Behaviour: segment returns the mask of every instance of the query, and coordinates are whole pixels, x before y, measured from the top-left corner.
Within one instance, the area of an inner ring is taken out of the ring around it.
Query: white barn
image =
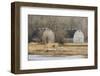
[[[81,30],[77,30],[74,34],[73,41],[75,43],[83,43],[84,41],[84,35],[82,31]]]

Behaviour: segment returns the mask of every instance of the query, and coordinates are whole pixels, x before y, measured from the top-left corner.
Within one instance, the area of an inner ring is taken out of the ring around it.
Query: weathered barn
[[[42,36],[42,42],[45,43],[51,43],[55,42],[55,36],[54,32],[50,29],[49,28],[45,28],[45,29]]]

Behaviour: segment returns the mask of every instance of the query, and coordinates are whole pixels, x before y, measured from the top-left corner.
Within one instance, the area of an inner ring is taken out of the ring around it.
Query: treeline
[[[83,31],[85,37],[85,41],[87,41],[88,36],[87,35],[88,23],[88,19],[85,17],[78,17],[64,16],[50,16],[36,15],[28,15],[28,40],[29,42],[33,40],[31,39],[36,37],[40,39],[41,39],[41,37],[43,32],[44,31],[39,29],[44,28],[48,28],[50,29],[55,33],[56,41],[60,41],[62,40],[63,42],[64,38],[67,38],[74,37],[72,36],[74,32],[72,31],[78,30],[82,30],[82,33]]]

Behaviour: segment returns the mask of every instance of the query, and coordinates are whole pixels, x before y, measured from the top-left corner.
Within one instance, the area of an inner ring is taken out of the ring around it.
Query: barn
[[[45,43],[54,43],[55,41],[55,36],[54,32],[50,29],[49,28],[45,28],[45,29],[42,36],[42,42]]]

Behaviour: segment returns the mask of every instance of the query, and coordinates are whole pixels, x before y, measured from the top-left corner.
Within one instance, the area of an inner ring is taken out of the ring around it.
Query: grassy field
[[[69,56],[78,55],[84,55],[82,56],[87,57],[88,51],[88,47],[87,43],[64,43],[63,45],[56,43],[50,43],[46,44],[34,43],[32,42],[28,44],[28,53],[34,55],[42,55],[57,56],[67,56],[65,55]]]

